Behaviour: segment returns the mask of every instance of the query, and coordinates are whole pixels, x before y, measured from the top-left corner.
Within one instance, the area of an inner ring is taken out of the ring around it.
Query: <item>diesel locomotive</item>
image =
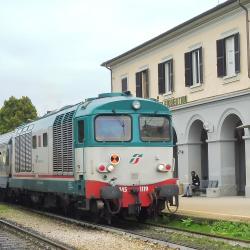
[[[113,215],[121,214],[134,215],[140,218],[157,214],[167,207],[174,210],[178,207],[178,190],[177,179],[173,177],[174,166],[171,115],[167,107],[154,100],[133,97],[130,93],[106,93],[94,98],[87,99],[79,104],[65,107],[59,110],[51,112],[36,120],[23,125],[11,132],[0,136],[0,199],[11,199],[46,207],[56,207],[67,210],[85,210],[96,216],[102,216],[109,218]]]

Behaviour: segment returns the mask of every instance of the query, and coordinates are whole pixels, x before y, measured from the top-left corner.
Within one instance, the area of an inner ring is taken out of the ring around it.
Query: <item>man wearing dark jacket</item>
[[[183,197],[192,197],[192,190],[194,190],[198,188],[199,188],[200,184],[200,180],[198,175],[197,175],[195,171],[193,171],[191,172],[192,180],[192,184],[187,185],[187,188],[186,186],[185,191]]]

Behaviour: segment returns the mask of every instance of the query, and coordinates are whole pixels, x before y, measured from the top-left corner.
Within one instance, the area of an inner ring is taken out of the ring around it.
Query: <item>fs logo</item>
[[[134,154],[129,163],[134,164],[138,164],[140,160],[143,156],[143,154]]]

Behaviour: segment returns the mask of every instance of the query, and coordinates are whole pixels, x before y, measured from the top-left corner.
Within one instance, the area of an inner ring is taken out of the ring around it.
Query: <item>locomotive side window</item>
[[[47,147],[48,143],[48,137],[47,133],[43,133],[43,147]]]
[[[38,136],[38,147],[41,147],[41,136]]]
[[[166,141],[170,140],[170,125],[169,120],[167,117],[159,116],[141,116],[140,119],[140,132],[141,140],[144,141]]]
[[[83,120],[79,120],[78,123],[78,143],[83,143],[84,141],[84,122]]]
[[[130,141],[131,139],[131,117],[126,115],[119,115],[113,116],[106,115],[104,116],[98,116],[95,120],[95,137],[97,141]]]
[[[36,149],[37,145],[37,141],[36,136],[33,136],[32,139],[32,145],[33,149]]]

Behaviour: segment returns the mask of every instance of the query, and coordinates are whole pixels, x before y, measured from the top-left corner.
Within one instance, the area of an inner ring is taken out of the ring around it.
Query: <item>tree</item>
[[[14,129],[22,124],[34,119],[37,118],[37,113],[36,109],[29,98],[27,96],[23,96],[19,99],[16,98],[12,96],[7,100],[5,101],[3,106],[0,110],[0,134],[1,134],[14,130]]]

